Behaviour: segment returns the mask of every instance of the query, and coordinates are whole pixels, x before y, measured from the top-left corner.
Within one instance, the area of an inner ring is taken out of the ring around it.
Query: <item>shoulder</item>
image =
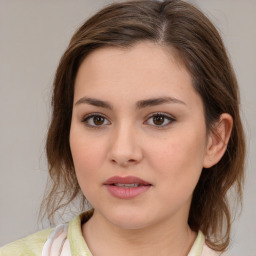
[[[4,247],[0,248],[0,256],[11,256],[9,255],[16,256],[34,256],[41,255],[43,246],[46,241],[52,230],[53,229],[46,229],[28,236],[24,238],[11,243],[4,246]]]
[[[206,244],[203,245],[202,256],[230,256],[224,252],[220,253],[222,252],[217,252],[208,247]]]
[[[194,256],[198,255],[203,256],[226,256],[228,255],[222,252],[219,252],[215,251],[209,247],[208,246],[205,240],[205,237],[201,231],[199,229],[197,237],[188,255],[189,256]]]
[[[202,254],[202,256],[218,256],[219,254],[210,248],[205,244],[204,243]]]

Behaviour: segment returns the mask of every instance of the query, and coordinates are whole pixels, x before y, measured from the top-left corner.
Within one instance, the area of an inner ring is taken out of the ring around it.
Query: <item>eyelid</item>
[[[87,119],[88,120],[93,117],[98,116],[99,116],[103,118],[109,122],[109,124],[107,124],[107,125],[112,124],[111,123],[108,117],[107,118],[104,114],[96,112],[92,112],[94,113],[90,113],[82,116],[84,117],[81,118],[81,122],[85,124],[87,127],[95,129],[99,129],[104,127],[105,126],[106,126],[106,124],[100,125],[96,126],[98,125],[91,125],[87,123]]]
[[[169,114],[162,112],[155,112],[153,113],[152,113],[147,117],[145,122],[144,123],[148,121],[151,118],[155,116],[163,116],[163,117],[168,119],[169,120],[168,124],[162,125],[150,125],[153,126],[155,128],[159,129],[163,129],[170,125],[177,120],[176,119],[176,118]]]
[[[146,119],[143,123],[144,124],[151,126],[157,129],[163,129],[167,127],[177,120],[171,115],[163,112],[155,112],[150,114],[149,114]],[[110,125],[111,123],[111,122],[108,117],[107,117],[103,114],[98,112],[95,112],[84,115],[81,119],[81,122],[85,124],[87,127],[92,128],[99,129],[103,128],[107,125]],[[163,125],[151,124],[147,124],[148,120],[155,116],[161,116],[168,120],[168,123]],[[90,125],[87,121],[91,118],[96,116],[98,116],[103,118],[108,121],[108,124],[96,125]]]

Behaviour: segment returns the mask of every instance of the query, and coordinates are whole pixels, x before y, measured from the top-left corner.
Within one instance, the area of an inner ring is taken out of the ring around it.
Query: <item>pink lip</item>
[[[122,177],[118,176],[114,176],[114,177],[109,178],[104,184],[112,196],[122,199],[130,199],[140,195],[141,194],[147,191],[152,185],[152,184],[137,177],[131,176]],[[128,188],[114,185],[119,183],[120,184],[139,184],[139,186],[137,187],[130,187]]]

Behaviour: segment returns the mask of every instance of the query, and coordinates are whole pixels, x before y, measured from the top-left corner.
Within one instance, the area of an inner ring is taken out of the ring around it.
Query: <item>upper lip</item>
[[[148,185],[152,185],[149,182],[145,181],[140,178],[133,176],[128,176],[124,177],[118,176],[114,176],[108,179],[104,182],[104,185],[110,185],[119,183],[120,184],[135,184]]]

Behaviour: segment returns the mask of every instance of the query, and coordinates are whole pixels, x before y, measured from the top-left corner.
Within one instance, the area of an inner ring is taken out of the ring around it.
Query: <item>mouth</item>
[[[104,184],[110,194],[115,197],[121,199],[131,199],[140,195],[147,191],[152,185],[152,184],[137,177],[131,176],[122,177],[118,176],[114,176],[107,180]]]
[[[119,176],[115,176],[110,178],[104,182],[104,185],[117,185],[121,184],[131,185],[135,184],[142,185],[151,185],[150,183],[140,178],[133,176],[127,176],[123,177]]]
[[[141,184],[134,183],[132,184],[128,184],[114,183],[116,184],[111,184],[111,185],[123,188],[128,188],[126,189],[131,188],[142,186],[144,185]]]

